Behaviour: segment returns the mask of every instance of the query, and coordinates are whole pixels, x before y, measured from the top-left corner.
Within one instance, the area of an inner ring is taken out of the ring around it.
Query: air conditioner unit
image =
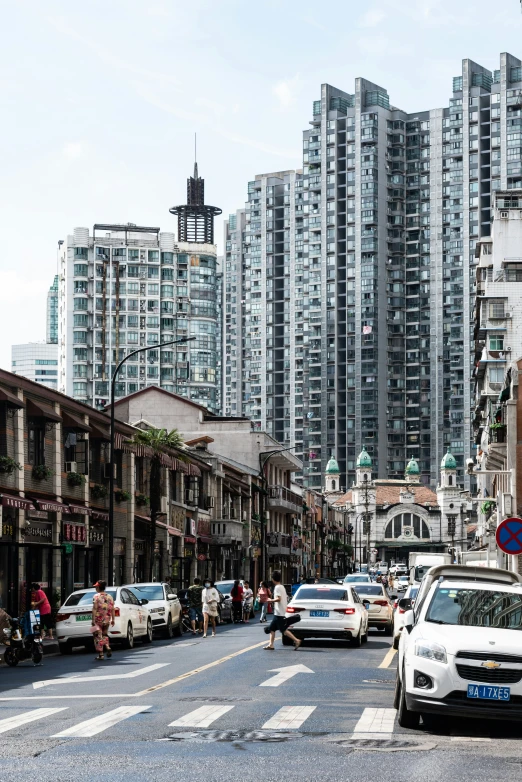
[[[509,212],[507,211],[500,211],[500,219],[509,219]]]
[[[188,490],[186,493],[187,500],[187,504],[192,504],[194,501],[194,491],[192,490]]]
[[[506,319],[511,319],[513,316],[512,312],[506,312],[505,311],[504,316]]]
[[[245,522],[247,521],[247,513],[246,511],[242,511],[242,521]]]
[[[215,497],[213,496],[208,496],[207,499],[207,508],[209,508],[210,509],[215,507]]]
[[[160,508],[161,512],[162,513],[166,514],[168,511],[168,502],[167,497],[163,496],[161,498]]]
[[[232,507],[230,509],[230,513],[229,515],[231,519],[235,519],[237,515],[236,509]]]
[[[65,472],[68,473],[76,473],[77,471],[77,463],[75,462],[66,462],[65,465]]]
[[[511,352],[512,350],[513,349],[509,346],[508,346],[504,348],[504,352]]]
[[[103,478],[108,480],[110,479],[111,471],[110,469],[111,465],[109,464],[103,464]],[[112,465],[113,469],[113,476],[115,480],[117,476],[117,466],[118,465],[114,464]]]

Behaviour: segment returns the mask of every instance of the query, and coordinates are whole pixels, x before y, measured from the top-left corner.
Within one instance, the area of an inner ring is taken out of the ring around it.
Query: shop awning
[[[191,536],[185,536],[184,539],[185,543],[195,544],[197,539]]]
[[[28,399],[27,402],[27,413],[28,417],[37,418],[42,418],[48,421],[58,422],[62,422],[62,417],[55,412],[51,407],[43,403]]]
[[[110,429],[93,423],[90,423],[90,439],[99,439],[107,441],[110,441]]]
[[[6,403],[10,406],[19,409],[25,408],[25,403],[21,400],[15,395],[2,388],[0,391],[0,402]]]
[[[168,534],[175,536],[182,537],[183,533],[179,530],[176,528],[172,527],[168,527],[167,530]]]
[[[146,522],[150,524],[152,518],[144,516],[138,514],[134,514],[134,518],[139,520],[142,521]]]
[[[39,510],[50,512],[61,512],[67,514],[69,513],[69,506],[63,503],[58,502],[39,499],[33,499],[32,502],[36,505]]]
[[[84,515],[86,516],[91,515],[91,509],[85,506],[69,503],[68,507],[69,507],[71,513],[75,514]]]
[[[199,535],[198,537],[198,541],[200,542],[209,544],[213,542],[213,541],[212,537],[203,535]]]
[[[91,429],[90,426],[84,422],[81,418],[70,413],[66,411],[62,410],[62,421],[64,426],[71,428],[77,431],[90,433]]]
[[[3,506],[18,508],[24,510],[34,510],[34,506],[32,501],[27,499],[11,495],[5,494],[1,494],[0,497],[1,498],[0,503]]]
[[[92,508],[91,511],[91,517],[93,520],[104,521],[109,521],[109,515],[107,512],[98,510]]]

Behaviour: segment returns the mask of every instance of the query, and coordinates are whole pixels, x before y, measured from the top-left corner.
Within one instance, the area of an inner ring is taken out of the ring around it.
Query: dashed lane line
[[[314,711],[317,708],[314,706],[286,706],[281,708],[278,712],[261,727],[264,729],[298,729]]]
[[[67,710],[68,707],[62,707],[60,708],[41,708],[26,712],[20,715],[14,716],[0,720],[0,733],[4,733],[15,728],[17,728],[28,723],[43,719],[62,711]]]
[[[391,664],[396,653],[396,650],[391,647],[385,656],[382,662],[378,667],[380,669],[385,669],[389,668],[390,664]]]
[[[352,738],[357,739],[392,739],[396,713],[396,709],[376,708],[372,708],[366,707],[355,727]]]
[[[63,738],[67,737],[82,738],[91,737],[100,733],[118,723],[128,718],[151,708],[151,706],[123,706],[75,725],[51,736],[51,738]]]
[[[207,728],[217,719],[234,708],[234,706],[220,705],[203,706],[174,721],[169,723],[169,727],[184,727]]]

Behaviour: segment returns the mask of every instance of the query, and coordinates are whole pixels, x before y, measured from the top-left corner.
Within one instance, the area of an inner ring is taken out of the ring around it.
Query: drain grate
[[[250,697],[218,696],[191,696],[189,697],[184,697],[179,699],[180,701],[193,702],[216,702],[220,703],[225,702],[237,702],[250,701],[255,700]]]
[[[177,741],[210,742],[253,742],[280,743],[303,737],[304,734],[294,731],[290,732],[278,731],[255,730],[251,731],[243,730],[229,731],[208,730],[210,731],[175,733],[163,740]]]
[[[362,681],[364,682],[362,683],[382,684],[390,684],[394,685],[395,683],[395,679],[366,679]]]
[[[353,749],[380,751],[385,751],[426,750],[433,749],[438,745],[434,744],[420,743],[404,739],[349,739],[333,742],[340,746]]]

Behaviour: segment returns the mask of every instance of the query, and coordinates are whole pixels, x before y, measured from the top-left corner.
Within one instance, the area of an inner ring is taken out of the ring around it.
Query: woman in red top
[[[241,622],[242,612],[243,588],[240,584],[239,580],[235,580],[231,591],[233,614],[233,618],[235,623]]]
[[[38,583],[33,583],[31,586],[32,590],[31,603],[31,607],[40,611],[40,620],[42,639],[46,637],[45,631],[47,630],[49,634],[49,639],[53,639],[51,607],[45,592],[43,591]]]

